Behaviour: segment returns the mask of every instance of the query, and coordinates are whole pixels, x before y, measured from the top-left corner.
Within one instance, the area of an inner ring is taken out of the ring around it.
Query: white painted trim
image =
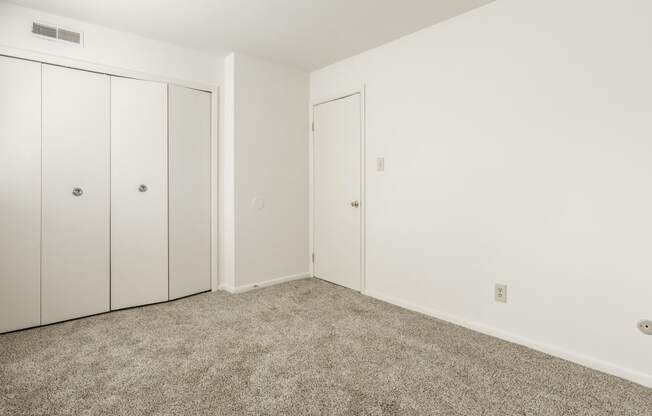
[[[316,106],[358,94],[360,95],[360,117],[361,127],[360,138],[361,142],[360,171],[361,186],[360,193],[361,203],[360,254],[361,258],[360,283],[361,293],[366,294],[366,85],[363,84],[361,87],[311,101],[309,112],[310,122],[309,151],[309,252],[310,276],[314,277],[314,264],[311,257],[314,252],[315,243],[314,220],[315,211],[314,199],[315,195],[314,178],[314,160],[315,156],[314,149],[315,132],[312,127],[314,122],[314,110]]]
[[[224,290],[230,293],[234,294],[238,294],[247,292],[258,289],[275,285],[292,281],[312,277],[310,272],[303,273],[276,278],[269,280],[253,284],[246,285],[235,287],[224,285],[220,286],[220,290]]]
[[[309,221],[308,258],[310,276],[315,278],[314,269],[314,264],[312,259],[312,255],[314,252],[314,186],[314,142],[313,144],[314,136],[313,126],[314,118],[314,107],[311,102],[308,109],[309,127],[308,148],[309,176]]]
[[[151,74],[74,59],[9,47],[0,45],[0,56],[4,56],[31,61],[114,76],[144,80],[176,85],[199,90],[211,93],[211,203],[211,291],[217,291],[219,283],[219,235],[221,231],[218,226],[219,221],[216,213],[218,208],[219,198],[219,132],[220,122],[219,117],[220,105],[220,90],[219,86],[204,84]]]
[[[166,83],[170,83],[186,87],[214,93],[218,89],[216,85],[201,83],[137,71],[123,68],[100,64],[88,61],[64,57],[56,55],[43,53],[0,45],[0,55],[49,64],[105,74],[123,77]]]
[[[219,251],[219,289],[221,290],[226,287],[233,287],[235,283],[235,174],[234,164],[235,128],[234,112],[235,108],[235,56],[232,52],[225,59],[224,63],[223,86],[220,98],[219,151],[219,182],[218,213],[219,241],[218,245]]]
[[[364,84],[357,88],[345,90],[335,94],[324,96],[318,99],[311,100],[310,108],[333,101],[345,98],[357,94],[364,94],[365,90],[365,86]]]
[[[219,181],[219,139],[220,125],[221,121],[219,116],[221,111],[221,90],[217,86],[211,96],[211,291],[216,292],[219,286],[219,237],[221,230],[219,226],[219,194],[220,190]]]
[[[376,299],[442,320],[485,334],[527,347],[574,363],[646,386],[652,388],[652,376],[635,370],[626,368],[604,361],[559,347],[543,343],[480,323],[468,320],[430,308],[421,306],[411,302],[391,296],[387,296],[372,290],[367,290],[366,295]]]
[[[360,90],[361,98],[361,174],[361,189],[360,191],[362,208],[361,217],[361,293],[366,295],[366,215],[367,211],[366,184],[366,162],[367,158],[366,147],[366,85],[362,85]]]

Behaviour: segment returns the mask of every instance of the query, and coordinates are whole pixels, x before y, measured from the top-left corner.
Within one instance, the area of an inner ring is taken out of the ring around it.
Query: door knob
[[[358,208],[360,205],[359,201],[353,201],[352,203],[351,201],[351,206],[355,208]]]
[[[141,193],[147,192],[148,188],[146,185],[142,184],[141,184],[138,189]]]
[[[78,187],[74,187],[76,188],[73,188],[72,193],[74,196],[78,197],[82,195],[83,195],[83,189]]]

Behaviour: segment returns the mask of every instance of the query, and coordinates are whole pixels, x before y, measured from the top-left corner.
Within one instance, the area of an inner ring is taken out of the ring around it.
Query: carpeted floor
[[[506,342],[368,298],[354,292],[314,279],[306,279],[239,295],[221,293],[205,294],[170,303],[124,311],[0,336],[0,415],[382,415],[644,415],[652,415],[652,390]]]

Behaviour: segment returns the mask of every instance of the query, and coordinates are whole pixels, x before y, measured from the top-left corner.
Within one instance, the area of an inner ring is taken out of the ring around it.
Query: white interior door
[[[169,271],[170,300],[209,290],[211,285],[211,93],[170,85],[169,90]]]
[[[0,283],[0,333],[40,325],[40,244],[41,222],[41,64],[12,58],[0,57]]]
[[[314,272],[316,277],[356,290],[361,290],[361,123],[361,103],[359,93],[351,96],[314,106],[314,120],[315,124],[314,143]]]
[[[48,65],[42,65],[43,130],[42,143],[43,158],[42,231],[42,323],[45,324],[109,311],[110,268],[109,255],[110,222],[109,178],[109,77],[104,75]]]
[[[168,300],[168,281],[167,150],[167,85],[159,83],[111,76],[111,309],[118,309]]]

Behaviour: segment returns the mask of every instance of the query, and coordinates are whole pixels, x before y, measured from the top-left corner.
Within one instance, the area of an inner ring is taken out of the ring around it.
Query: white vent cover
[[[78,32],[53,25],[33,22],[32,29],[32,33],[37,36],[49,39],[78,45],[82,45],[83,36],[81,32]]]

